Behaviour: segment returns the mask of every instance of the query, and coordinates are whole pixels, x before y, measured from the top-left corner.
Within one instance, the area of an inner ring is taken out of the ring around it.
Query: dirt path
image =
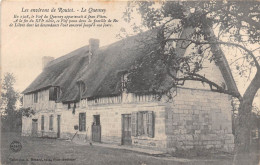
[[[113,165],[118,164],[149,165],[167,164],[176,165],[206,165],[210,164],[215,165],[228,165],[233,163],[229,159],[213,160],[185,159],[181,159],[172,157],[162,156],[153,156],[132,151],[126,150],[109,148],[100,146],[81,145],[66,141],[53,139],[34,138],[28,137],[20,137],[19,135],[11,134],[3,134],[1,140],[1,160],[2,164],[9,164],[13,165],[18,164],[26,164],[24,165],[33,164],[60,164],[64,165],[77,164],[81,165],[82,164]],[[10,149],[10,145],[13,141],[17,141],[21,143],[22,147],[21,151],[15,152]]]

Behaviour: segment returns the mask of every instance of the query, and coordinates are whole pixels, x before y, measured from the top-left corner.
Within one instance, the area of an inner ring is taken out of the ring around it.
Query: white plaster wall
[[[206,77],[208,79],[212,81],[221,86],[222,83],[225,83],[225,81],[219,68],[215,63],[214,61],[211,61],[207,58],[205,58],[202,64],[203,69],[198,72],[198,74],[199,74]],[[205,89],[210,90],[209,86],[205,84],[205,87],[201,82],[191,81],[186,81],[184,86],[183,87],[191,88],[196,89]],[[193,50],[193,45],[190,45],[186,50],[184,56],[188,56],[191,52],[196,52],[196,50]],[[209,52],[210,55],[208,56],[210,57],[212,53],[209,50],[208,52],[204,53],[206,54]]]
[[[40,104],[45,103],[49,101],[49,91],[48,89],[46,90],[42,90],[38,92],[38,103]],[[24,105],[23,105],[26,109],[27,107],[31,107],[35,104],[33,98],[33,93],[29,94],[25,94],[24,97],[24,101],[23,99]]]

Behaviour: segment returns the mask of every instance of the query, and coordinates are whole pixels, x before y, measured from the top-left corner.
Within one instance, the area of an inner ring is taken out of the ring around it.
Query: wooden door
[[[57,115],[57,138],[60,138],[60,124],[61,116],[59,115]]]
[[[131,115],[129,114],[125,114],[123,115],[122,116],[122,144],[125,145],[130,145],[132,144],[131,133]]]
[[[92,125],[92,141],[97,142],[101,142],[101,130],[100,119],[100,115],[94,115],[94,121]]]
[[[37,136],[38,132],[37,134],[38,130],[38,120],[36,119],[32,119],[32,135],[33,137],[37,137],[38,135]]]

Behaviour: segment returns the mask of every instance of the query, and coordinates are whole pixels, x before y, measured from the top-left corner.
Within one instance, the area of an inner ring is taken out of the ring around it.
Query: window
[[[79,113],[79,131],[86,131],[86,113]]]
[[[142,111],[138,112],[133,112],[131,116],[132,130],[132,135],[135,136],[143,136],[154,137],[154,113],[151,111]]]
[[[85,91],[85,83],[83,81],[79,81],[81,82],[78,82],[79,91],[80,99]]]
[[[50,115],[49,120],[49,130],[53,130],[53,115]]]
[[[94,120],[93,125],[100,125],[100,115],[94,115]]]
[[[44,116],[42,114],[41,119],[41,130],[44,130]]]
[[[121,83],[122,91],[125,91],[126,89],[126,87],[128,79],[127,76],[129,75],[126,73],[122,75],[121,79]]]
[[[57,87],[50,87],[49,90],[49,100],[54,101],[56,101],[59,97],[59,88]]]
[[[36,92],[33,94],[34,102],[35,103],[39,102],[38,101],[38,92]]]

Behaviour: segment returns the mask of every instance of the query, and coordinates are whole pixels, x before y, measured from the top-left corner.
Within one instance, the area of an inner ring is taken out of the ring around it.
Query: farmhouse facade
[[[129,92],[124,89],[124,85],[127,71],[131,68],[137,58],[142,56],[146,48],[141,46],[137,40],[145,39],[143,37],[157,37],[148,31],[144,33],[122,40],[108,46],[103,47],[99,47],[99,40],[93,39],[89,39],[89,45],[78,49],[66,55],[56,59],[45,57],[43,64],[44,67],[42,73],[25,89],[23,103],[24,108],[31,108],[37,113],[30,117],[23,117],[22,126],[22,136],[49,137],[67,139],[78,138],[84,141],[90,141],[123,145],[129,145],[166,151],[178,149],[188,149],[196,147],[207,148],[216,148],[228,151],[232,151],[234,146],[234,138],[232,133],[231,104],[231,98],[229,95],[213,92],[208,88],[199,83],[193,82],[188,82],[183,86],[177,88],[177,94],[172,101],[167,101],[166,95],[160,100],[156,99],[156,94],[150,92],[134,93]],[[203,74],[208,76],[214,81],[225,84],[229,89],[237,90],[236,86],[224,56],[220,61],[220,65],[208,62],[205,70],[202,70]],[[184,55],[186,50],[181,50],[177,44],[177,48],[180,54]],[[182,37],[188,34],[184,29]]]

